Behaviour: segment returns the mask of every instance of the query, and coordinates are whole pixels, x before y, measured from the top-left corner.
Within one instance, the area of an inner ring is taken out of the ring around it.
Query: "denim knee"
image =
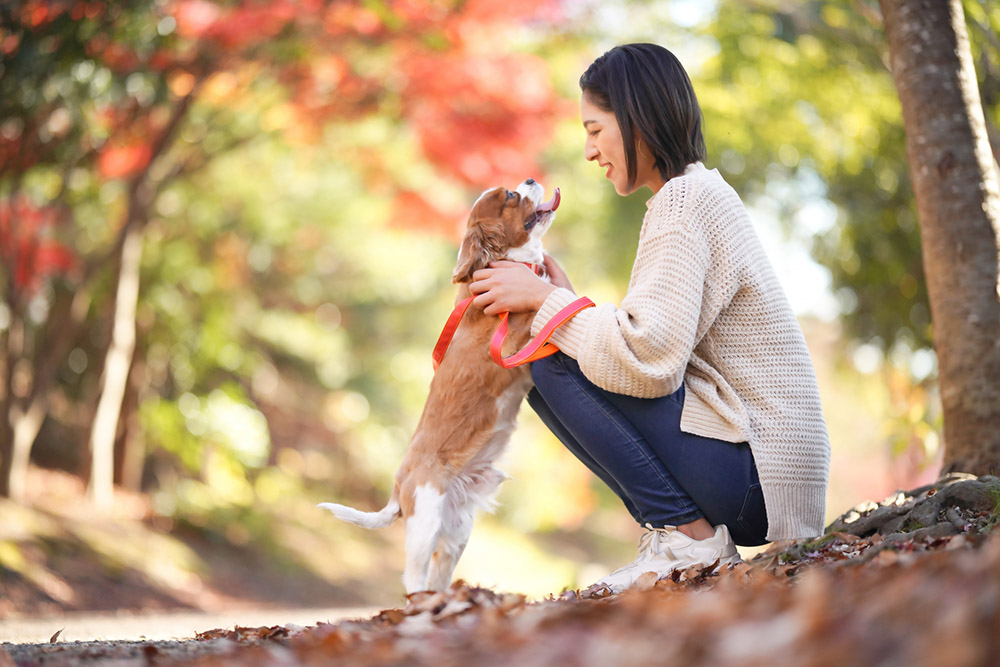
[[[551,387],[550,381],[564,376],[568,373],[575,372],[579,373],[579,369],[574,360],[563,352],[557,352],[549,356],[535,361],[530,364],[530,369],[532,380],[541,393],[545,393],[546,388]]]
[[[536,387],[540,387],[540,392],[544,393],[546,387],[550,386],[548,382],[550,379],[558,375],[564,370],[557,357],[565,356],[562,352],[558,352],[549,356],[535,361],[530,364],[530,371],[532,379]]]

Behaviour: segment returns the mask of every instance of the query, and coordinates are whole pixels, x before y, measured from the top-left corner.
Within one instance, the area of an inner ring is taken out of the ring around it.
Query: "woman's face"
[[[637,162],[636,182],[629,189],[625,151],[621,131],[614,113],[602,110],[591,102],[585,93],[581,100],[581,117],[586,134],[585,157],[588,161],[595,161],[606,170],[605,176],[612,182],[617,193],[622,196],[630,194],[643,186],[650,187],[655,194],[665,182],[654,165],[651,149],[646,146],[637,146],[636,154]]]

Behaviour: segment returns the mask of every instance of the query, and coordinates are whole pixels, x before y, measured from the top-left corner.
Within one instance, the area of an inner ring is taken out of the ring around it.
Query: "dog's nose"
[[[524,182],[528,185],[532,185],[535,184],[535,180],[533,178],[529,178]]]

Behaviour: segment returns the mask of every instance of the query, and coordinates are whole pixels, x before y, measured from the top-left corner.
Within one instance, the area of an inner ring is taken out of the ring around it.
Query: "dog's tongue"
[[[555,211],[558,207],[560,203],[561,197],[559,188],[555,188],[552,199],[537,206],[536,212]]]

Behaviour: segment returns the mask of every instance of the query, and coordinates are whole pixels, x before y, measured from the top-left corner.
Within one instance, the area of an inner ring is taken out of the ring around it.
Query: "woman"
[[[559,439],[619,496],[636,521],[647,528],[637,560],[598,582],[617,593],[649,570],[663,574],[696,564],[731,563],[739,560],[735,546],[814,536],[822,532],[829,461],[829,442],[813,368],[800,328],[737,194],[715,170],[706,170],[700,108],[683,67],[670,51],[649,43],[615,47],[595,61],[581,77],[581,116],[586,133],[585,158],[598,164],[622,197],[646,186],[651,190],[628,290],[620,305],[608,304],[584,310],[559,328],[551,339],[562,352],[532,364],[531,406]],[[474,304],[488,313],[536,311],[533,334],[576,297],[565,273],[553,259],[546,258],[552,284],[539,280],[528,267],[501,261],[473,275]]]

